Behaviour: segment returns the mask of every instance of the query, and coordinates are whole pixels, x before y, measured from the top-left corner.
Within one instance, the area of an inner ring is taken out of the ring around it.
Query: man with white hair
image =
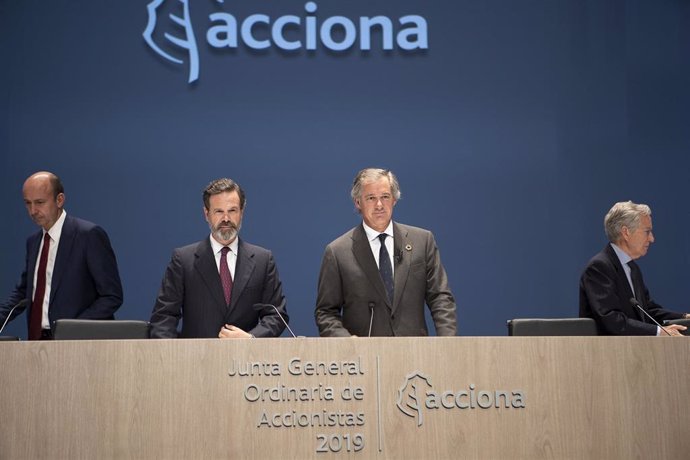
[[[658,322],[675,319],[690,318],[690,315],[666,310],[652,300],[643,280],[641,272],[635,260],[645,255],[654,239],[652,231],[651,209],[647,205],[629,202],[617,202],[609,211],[604,220],[605,230],[610,243],[599,253],[590,260],[581,277],[580,286],[580,317],[589,317],[596,321],[600,335],[665,335],[680,336],[685,327],[680,325],[667,325],[664,331],[652,322],[635,304],[636,303]]]

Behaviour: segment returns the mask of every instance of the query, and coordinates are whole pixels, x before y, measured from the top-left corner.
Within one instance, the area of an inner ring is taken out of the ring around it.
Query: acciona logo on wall
[[[447,390],[438,391],[434,389],[430,377],[419,371],[414,371],[407,375],[399,390],[396,405],[403,414],[416,419],[417,426],[421,427],[424,421],[425,410],[440,410],[467,409],[472,410],[477,409],[481,410],[522,409],[526,408],[525,397],[522,390],[492,390],[478,389],[474,383],[468,385],[466,389],[458,390]]]
[[[365,52],[376,48],[388,51],[396,49],[407,53],[428,49],[428,31],[426,18],[418,15],[405,15],[396,19],[381,15],[366,15],[354,18],[337,15],[322,17],[316,2],[308,1],[298,13],[274,17],[263,13],[251,14],[245,17],[238,17],[229,12],[220,11],[209,14],[207,24],[193,24],[190,13],[192,0],[154,0],[147,4],[148,20],[143,36],[149,47],[162,58],[175,64],[188,65],[188,82],[192,83],[200,78],[200,63],[197,33],[204,33],[206,44],[215,49],[235,49],[242,45],[253,50],[263,50],[275,47],[283,51],[296,52],[303,50],[313,53],[326,49],[337,54],[354,48]],[[204,3],[200,0],[193,3],[195,7]],[[216,0],[216,4],[224,4],[224,0]]]

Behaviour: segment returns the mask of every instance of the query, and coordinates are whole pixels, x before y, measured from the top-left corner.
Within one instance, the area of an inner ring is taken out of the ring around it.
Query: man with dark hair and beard
[[[278,337],[283,331],[285,326],[277,311],[288,321],[285,299],[275,263],[270,251],[247,243],[238,237],[246,202],[245,194],[239,185],[231,179],[223,178],[211,182],[203,192],[204,214],[211,230],[210,236],[202,241],[174,250],[171,260],[166,270],[151,317],[151,338],[233,338]],[[178,323],[182,318],[182,328],[178,333]]]

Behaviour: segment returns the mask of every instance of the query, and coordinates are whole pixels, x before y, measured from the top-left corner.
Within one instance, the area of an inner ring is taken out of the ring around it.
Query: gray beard
[[[241,223],[235,228],[224,229],[218,228],[220,229],[215,229],[211,228],[212,233],[217,240],[230,241],[234,240],[237,236],[241,227]]]
[[[214,236],[219,240],[226,241],[230,241],[234,239],[237,235],[237,231],[233,229],[220,229],[214,232]]]

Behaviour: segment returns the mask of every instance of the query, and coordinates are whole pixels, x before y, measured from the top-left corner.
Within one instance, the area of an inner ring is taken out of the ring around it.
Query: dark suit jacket
[[[428,304],[438,335],[453,336],[457,333],[456,316],[456,304],[448,285],[447,276],[440,259],[439,252],[431,232],[415,227],[394,223],[394,299],[390,303],[363,226],[359,225],[330,243],[325,250],[320,271],[315,317],[321,336],[368,336],[372,308],[373,316],[372,336],[427,336],[428,331],[424,315],[424,304]]]
[[[609,244],[590,260],[581,277],[579,301],[580,307],[580,317],[593,318],[596,322],[601,335],[656,335],[657,327],[638,309],[631,304],[629,300],[634,296],[622,266],[612,246]],[[635,277],[633,272],[633,284],[640,287],[643,293],[638,301],[651,316],[663,325],[663,320],[683,318],[683,314],[666,310],[652,300],[640,274],[639,279]]]
[[[49,316],[51,324],[58,319],[113,319],[115,311],[121,306],[123,299],[122,288],[115,255],[106,232],[100,226],[67,214],[63,227],[58,247],[51,284],[49,307]],[[23,299],[27,299],[28,303],[27,324],[30,318],[31,302],[34,293],[33,279],[43,232],[40,230],[27,239],[25,266],[19,282],[8,302],[0,308],[0,317],[3,321],[11,307]],[[12,316],[22,312],[18,308]]]
[[[257,337],[279,337],[285,327],[277,313],[270,307],[255,310],[254,304],[270,304],[279,309],[285,320],[289,320],[286,309],[286,304],[276,266],[270,251],[244,242],[240,239],[230,304],[226,305],[221,281],[210,242],[208,238],[197,243],[175,249],[164,276],[151,318],[151,338],[158,338],[216,338],[224,324],[232,324]],[[182,318],[182,328],[179,334],[177,328]]]

